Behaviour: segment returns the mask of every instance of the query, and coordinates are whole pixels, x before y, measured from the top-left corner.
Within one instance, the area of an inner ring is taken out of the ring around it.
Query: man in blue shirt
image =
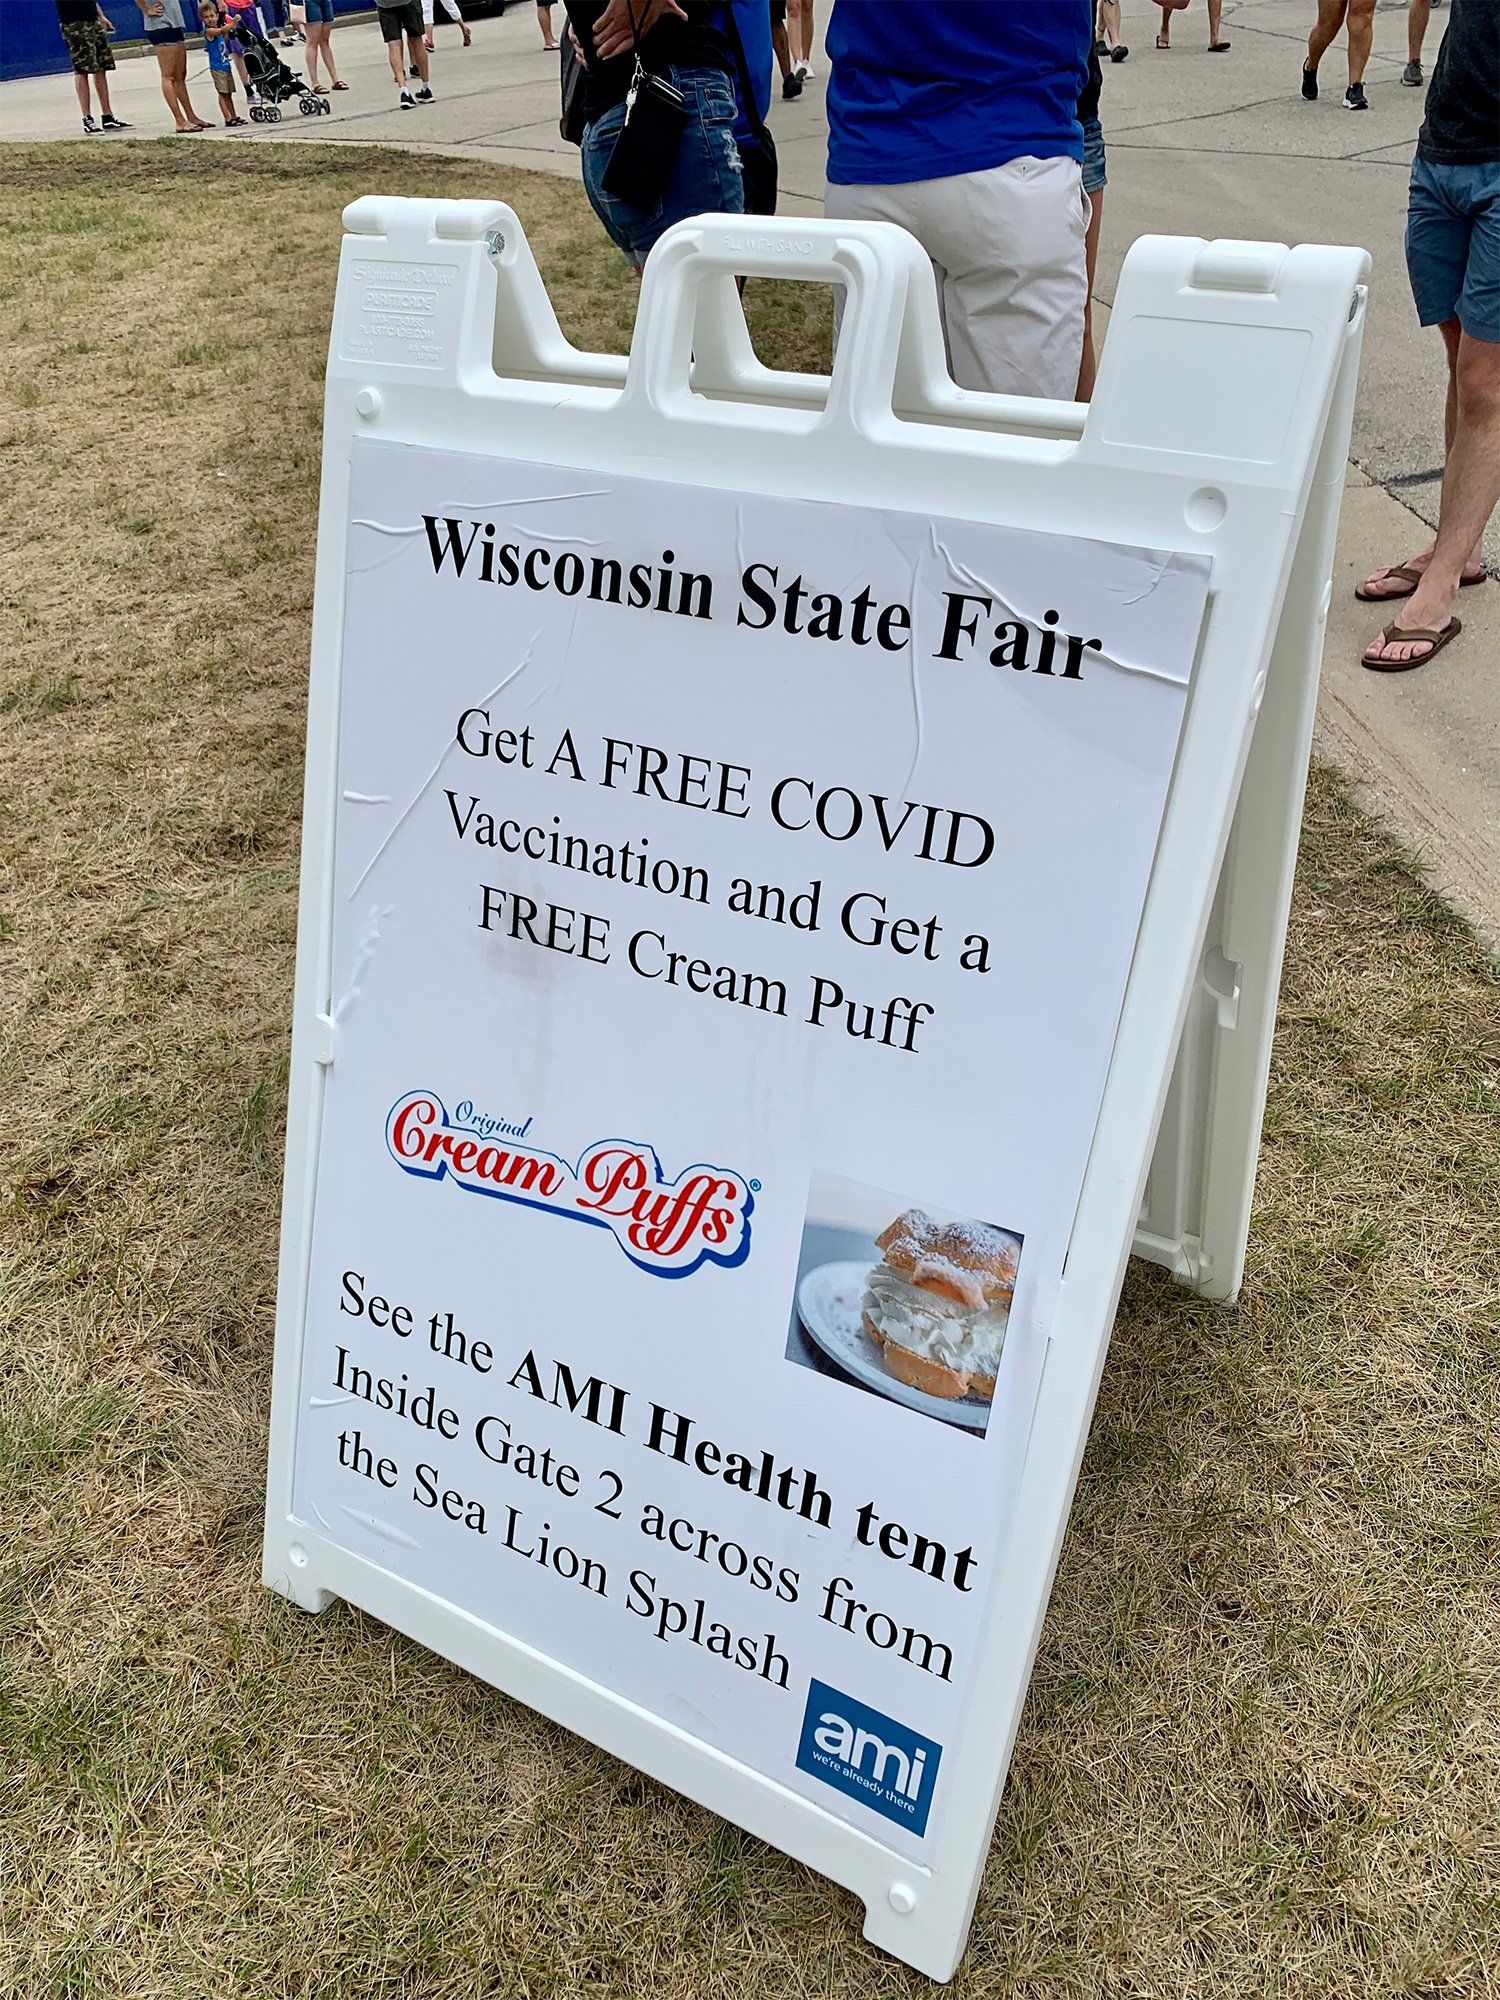
[[[1082,137],[1075,106],[1086,81],[1093,24],[1090,0],[966,0],[966,4],[917,5],[911,0],[837,0],[827,30],[829,155],[826,213],[833,218],[893,220],[913,232],[933,260],[952,374],[962,387],[1072,400],[1077,382],[1087,285],[1085,243],[1089,204],[1081,188]]]

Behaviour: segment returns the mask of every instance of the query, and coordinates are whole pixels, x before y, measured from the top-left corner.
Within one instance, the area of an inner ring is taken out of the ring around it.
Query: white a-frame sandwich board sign
[[[930,266],[907,235],[882,225],[702,218],[664,237],[646,269],[629,365],[572,350],[559,332],[515,216],[500,204],[366,200],[348,212],[328,374],[292,1078],[265,1558],[267,1583],[312,1611],[342,1596],[843,1883],[864,1901],[868,1937],[940,1980],[959,1962],[1132,1244],[1220,1297],[1238,1285],[1362,317],[1362,252],[1147,238],[1128,257],[1090,408],[962,393],[945,376]],[[831,380],[768,371],[749,349],[734,273],[835,283],[847,302]]]

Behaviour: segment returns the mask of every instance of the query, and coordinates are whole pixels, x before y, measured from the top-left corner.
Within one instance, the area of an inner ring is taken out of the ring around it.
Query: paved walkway
[[[1153,48],[1158,9],[1124,0],[1130,60],[1107,68],[1103,105],[1110,175],[1097,293],[1109,300],[1128,244],[1143,231],[1366,244],[1376,259],[1324,671],[1320,747],[1364,785],[1366,799],[1427,862],[1437,887],[1500,941],[1500,583],[1463,593],[1464,638],[1419,674],[1377,677],[1357,666],[1359,648],[1381,620],[1349,595],[1355,578],[1422,546],[1436,517],[1444,382],[1438,338],[1416,330],[1402,260],[1405,183],[1424,93],[1398,84],[1405,52],[1405,0],[1380,0],[1365,114],[1342,111],[1343,41],[1325,58],[1320,102],[1304,104],[1297,88],[1312,0],[1227,0],[1223,20],[1231,51],[1210,56],[1202,7],[1175,15],[1170,53]],[[401,113],[373,20],[354,18],[335,30],[335,56],[351,89],[333,98],[334,116],[304,120],[293,109],[279,126],[174,143],[263,145],[269,138],[370,143],[443,151],[575,175],[578,155],[558,135],[556,58],[543,53],[531,4],[477,19],[469,51],[452,25],[439,26],[432,107]],[[826,139],[820,74],[797,103],[774,103],[785,211],[820,212]],[[0,85],[0,137],[83,140],[66,75]],[[152,61],[120,59],[115,105],[144,138],[168,126]],[[201,51],[191,53],[190,78],[204,116],[214,104]],[[1447,15],[1435,10],[1426,53],[1429,72]],[[131,20],[130,0],[117,0],[116,24]],[[1492,529],[1491,561],[1500,563],[1500,530]]]

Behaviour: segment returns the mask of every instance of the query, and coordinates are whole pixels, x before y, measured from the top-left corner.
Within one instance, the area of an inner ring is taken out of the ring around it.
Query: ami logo
[[[941,1746],[888,1716],[814,1679],[810,1686],[796,1762],[797,1768],[841,1791],[919,1836],[925,1832],[941,1751]]]

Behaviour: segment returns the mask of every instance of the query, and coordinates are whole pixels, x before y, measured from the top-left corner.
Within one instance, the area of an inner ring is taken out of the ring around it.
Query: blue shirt
[[[1023,156],[1082,158],[1082,137],[1076,114],[1077,99],[1086,82],[1093,23],[1089,0],[835,0],[825,38],[831,67],[826,97],[829,125],[828,179],[835,184],[872,186],[984,171]]]

